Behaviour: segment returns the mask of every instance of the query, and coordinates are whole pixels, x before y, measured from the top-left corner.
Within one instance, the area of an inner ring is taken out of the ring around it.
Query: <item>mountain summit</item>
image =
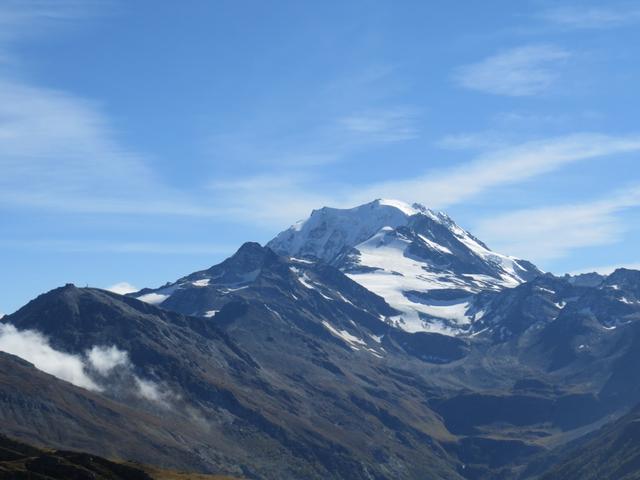
[[[430,331],[448,334],[455,334],[465,330],[475,319],[468,313],[474,310],[470,303],[472,294],[487,290],[494,291],[516,286],[541,274],[540,270],[528,261],[496,253],[442,212],[436,212],[416,203],[411,205],[397,200],[378,199],[372,202],[349,209],[325,208],[314,210],[309,218],[299,222],[278,235],[266,245],[278,254],[328,263],[340,269],[352,279],[383,298],[401,314],[390,320],[397,326],[407,331]]]

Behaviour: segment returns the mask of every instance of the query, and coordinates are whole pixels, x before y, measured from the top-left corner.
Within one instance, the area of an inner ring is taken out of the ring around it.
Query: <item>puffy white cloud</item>
[[[161,390],[160,386],[156,383],[152,381],[139,378],[140,377],[135,377],[134,380],[136,385],[137,391],[137,396],[155,402],[162,404],[166,404],[167,399],[169,395],[166,391]]]
[[[90,365],[99,373],[103,376],[106,376],[110,374],[112,370],[119,366],[129,366],[129,360],[128,353],[119,349],[114,346],[109,347],[99,346],[95,346],[87,352],[87,359]]]
[[[50,344],[48,338],[35,330],[19,330],[10,323],[0,324],[0,350],[15,355],[28,361],[40,370],[79,387],[98,392],[107,392],[114,387],[120,388],[124,385],[133,385],[133,389],[130,393],[142,399],[153,402],[163,407],[168,407],[170,399],[175,397],[170,390],[149,379],[142,378],[135,374],[127,352],[119,349],[115,346],[94,346],[83,355],[72,354],[54,349]],[[110,377],[118,368],[122,376]]]
[[[108,291],[122,295],[135,292],[139,290],[138,288],[134,286],[127,282],[120,282],[110,286],[105,289]]]

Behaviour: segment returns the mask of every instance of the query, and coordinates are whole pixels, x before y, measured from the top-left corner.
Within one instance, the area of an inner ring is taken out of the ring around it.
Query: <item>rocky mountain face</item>
[[[122,296],[95,289],[79,289],[71,285],[46,293],[0,321],[0,332],[26,336],[22,343],[37,337],[69,363],[69,355],[83,366],[74,378],[50,368],[55,378],[14,357],[0,354],[0,431],[16,438],[146,462],[161,455],[166,466],[249,478],[422,479],[533,479],[567,456],[571,445],[640,404],[637,368],[640,362],[640,272],[621,269],[608,276],[557,277],[543,273],[528,262],[496,254],[443,214],[393,201],[379,201],[349,210],[321,209],[265,246],[248,242],[224,262],[162,286]]]
[[[377,352],[392,347],[410,363],[414,357],[403,354],[395,338],[371,348],[363,341],[366,325],[358,338],[340,329],[337,318],[331,326],[323,325],[322,309],[336,302],[312,295],[307,308],[302,308],[303,292],[280,312],[258,300],[243,297],[230,302],[212,319],[187,317],[129,298],[98,290],[64,287],[42,295],[19,311],[2,319],[20,330],[45,332],[55,350],[83,358],[97,345],[128,353],[129,364],[116,367],[106,376],[87,367],[86,373],[101,390],[90,392],[57,380],[29,366],[2,369],[7,390],[0,397],[4,433],[19,439],[34,439],[55,446],[145,461],[158,456],[156,448],[164,449],[166,466],[252,478],[414,478],[436,471],[440,478],[458,479],[455,458],[438,442],[451,440],[442,433],[442,422],[431,410],[413,405],[429,387],[423,379],[400,366],[385,365]],[[51,401],[58,397],[35,385],[65,390],[61,405]],[[363,311],[361,317],[384,329],[389,326]],[[142,396],[136,378],[157,394]]]

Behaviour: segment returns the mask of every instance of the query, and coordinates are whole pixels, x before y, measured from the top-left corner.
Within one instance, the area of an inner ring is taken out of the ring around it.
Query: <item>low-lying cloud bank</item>
[[[20,357],[32,363],[39,369],[56,377],[88,390],[101,391],[100,387],[86,374],[84,361],[81,357],[58,351],[53,349],[46,338],[38,332],[29,330],[19,331],[12,325],[3,323],[0,327],[0,350]]]
[[[98,392],[104,392],[116,386],[120,389],[131,385],[130,393],[138,397],[166,406],[172,394],[152,380],[141,378],[134,373],[134,369],[127,352],[119,349],[115,346],[94,346],[82,355],[72,354],[56,350],[50,346],[48,338],[34,330],[19,330],[11,324],[0,324],[0,350],[18,356],[31,363],[40,370],[79,387]]]

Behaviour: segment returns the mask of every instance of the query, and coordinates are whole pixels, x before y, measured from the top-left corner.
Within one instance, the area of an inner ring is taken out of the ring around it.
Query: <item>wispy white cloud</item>
[[[600,134],[576,134],[549,139],[526,142],[522,144],[492,150],[482,154],[473,160],[459,165],[443,172],[432,172],[417,176],[411,179],[386,182],[364,188],[353,196],[355,201],[379,197],[397,197],[421,202],[434,208],[444,208],[459,203],[498,186],[517,183],[558,169],[567,165],[592,158],[640,151],[640,136],[612,136]]]
[[[543,12],[538,16],[544,21],[563,28],[572,29],[597,29],[617,27],[636,23],[640,21],[640,9],[637,5],[597,6],[564,6],[550,9]]]
[[[0,205],[17,205],[75,212],[88,212],[205,215],[211,212],[191,199],[166,185],[155,173],[148,160],[119,144],[97,105],[66,93],[16,82],[0,76],[0,117],[4,120],[0,126],[0,165],[3,173],[0,177]]]
[[[48,239],[26,240],[0,239],[0,247],[39,250],[45,250],[53,252],[78,253],[134,253],[160,255],[176,255],[225,254],[234,250],[238,246],[231,245],[200,243],[171,243],[149,242],[110,242],[90,240],[70,240]],[[225,214],[230,213],[225,210]]]
[[[92,16],[97,12],[103,13],[108,10],[108,2],[99,0],[4,0],[0,5],[0,67],[4,63],[14,62],[18,60],[11,50],[12,44],[16,39],[39,34],[52,28],[69,25],[69,24]]]
[[[254,221],[269,223],[291,222],[307,216],[312,209],[325,205],[340,207],[349,207],[381,197],[402,199],[410,202],[417,201],[433,208],[445,208],[465,201],[499,186],[513,184],[550,172],[571,164],[593,158],[640,151],[640,136],[615,136],[591,133],[570,135],[489,149],[469,161],[445,170],[430,171],[397,180],[357,186],[339,183],[318,188],[314,177],[296,174],[244,178],[236,182],[231,181],[226,185],[213,185],[213,193],[217,200],[229,207],[229,214]],[[471,142],[474,147],[481,147]]]
[[[506,147],[509,143],[506,135],[502,132],[488,131],[477,133],[472,133],[450,134],[445,136],[436,142],[437,147],[447,150],[481,150],[479,151],[494,150]]]
[[[393,143],[413,139],[418,136],[418,130],[414,122],[416,112],[411,109],[405,108],[389,108],[391,109],[371,110],[357,113],[339,118],[337,123],[349,134],[353,136],[351,142],[355,143],[362,142],[366,144]]]
[[[640,186],[612,193],[605,199],[580,204],[564,205],[520,210],[480,221],[476,229],[477,234],[491,245],[497,246],[499,250],[536,261],[550,260],[561,257],[577,248],[612,244],[619,240],[626,230],[626,226],[619,220],[618,215],[623,210],[640,206]]]
[[[341,195],[339,190],[344,187],[318,189],[316,178],[310,175],[303,175],[299,173],[283,173],[279,174],[251,176],[217,182],[210,184],[211,194],[215,201],[225,205],[227,217],[257,223],[265,226],[284,225],[307,216],[312,209],[335,202]]]
[[[187,194],[168,185],[153,169],[151,160],[120,144],[98,105],[62,92],[11,81],[0,76],[0,148],[3,153],[0,162],[3,174],[0,178],[0,205],[38,208],[66,212],[161,215],[228,216],[230,209],[212,200],[207,193],[193,189]],[[242,157],[273,166],[273,162],[282,166],[309,166],[336,162],[353,153],[378,145],[409,140],[418,134],[413,122],[414,113],[406,109],[389,109],[362,112],[338,118],[328,125],[302,139],[294,139],[290,145],[284,140],[257,150],[240,152]],[[225,139],[241,148],[252,142],[237,138]]]
[[[4,2],[0,4],[0,130],[0,207],[28,207],[70,212],[202,215],[215,214],[215,210],[172,187],[158,175],[152,160],[121,143],[99,104],[63,91],[47,88],[23,78],[15,52],[15,44],[25,36],[36,34],[58,25],[78,25],[96,10],[103,10],[103,2],[63,0],[59,2],[36,0]]]
[[[368,151],[385,145],[408,141],[419,137],[419,111],[405,106],[396,105],[362,110],[352,110],[338,107],[339,113],[332,112],[320,114],[303,129],[298,128],[294,119],[287,119],[284,126],[269,132],[267,136],[260,133],[261,129],[256,129],[225,134],[214,135],[209,138],[207,149],[213,155],[243,162],[250,158],[254,167],[274,169],[291,168],[306,168],[331,164],[344,161],[354,154]]]
[[[559,77],[559,69],[562,63],[571,57],[571,53],[564,49],[550,45],[529,45],[503,51],[476,63],[460,67],[455,72],[453,78],[458,85],[470,89],[492,94],[518,97],[536,95],[546,92],[556,81]]]
[[[129,358],[127,352],[120,350],[114,346],[107,347],[103,346],[93,346],[92,349],[87,352],[87,359],[92,368],[93,368],[102,376],[107,376],[116,368],[120,366],[129,366]]]
[[[156,403],[168,408],[170,400],[173,396],[171,392],[161,387],[158,383],[135,376],[134,381],[136,388],[136,395],[142,398]]]

